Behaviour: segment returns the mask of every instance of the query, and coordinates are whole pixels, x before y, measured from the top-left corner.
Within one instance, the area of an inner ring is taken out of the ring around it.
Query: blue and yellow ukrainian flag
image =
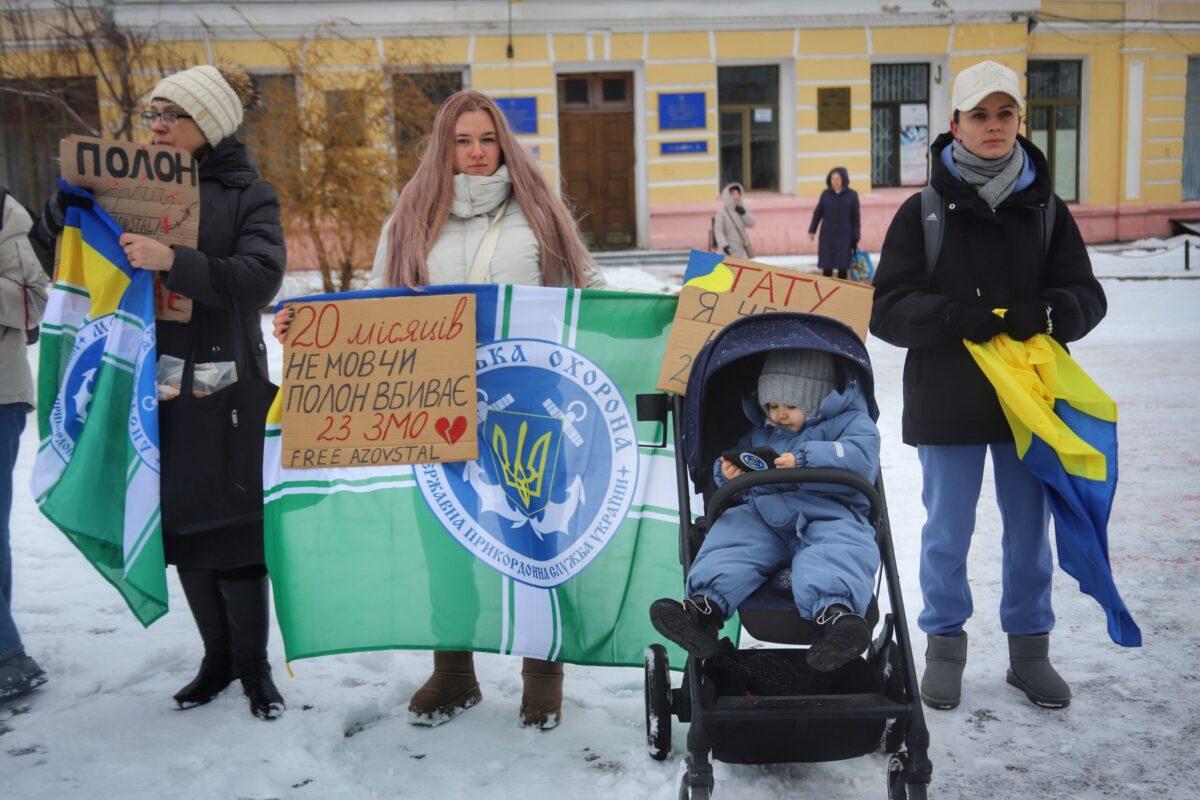
[[[1043,483],[1053,517],[1060,566],[1079,582],[1081,591],[1095,598],[1106,611],[1109,636],[1119,645],[1131,647],[1141,646],[1141,633],[1117,591],[1109,562],[1107,528],[1117,482],[1117,406],[1052,337],[1041,333],[1022,343],[1002,334],[983,344],[964,342],[975,360],[995,388],[1004,413],[1013,432],[1018,456]]]
[[[60,263],[47,305],[40,342],[38,388],[39,447],[31,485],[40,509],[120,593],[138,619],[146,626],[167,612],[167,590],[159,508],[159,465],[153,272],[132,268],[119,244],[120,227],[97,203],[90,210],[69,206],[60,240]],[[63,192],[89,197],[88,193],[60,182]]]

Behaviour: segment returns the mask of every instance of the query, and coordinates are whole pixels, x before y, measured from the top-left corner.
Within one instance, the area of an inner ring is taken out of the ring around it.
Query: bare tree
[[[356,38],[353,32],[331,22],[298,43],[273,43],[291,79],[260,80],[262,110],[246,136],[263,172],[279,191],[286,230],[294,253],[315,257],[326,292],[350,290],[370,267],[382,225],[390,213],[398,190],[410,175],[440,100],[435,92],[421,90],[436,85],[443,74],[429,70],[430,46],[409,40],[383,54],[373,38]],[[430,74],[432,81],[420,80]]]
[[[54,107],[78,127],[78,132],[108,138],[132,140],[138,113],[142,110],[143,96],[159,77],[187,66],[173,48],[163,46],[155,28],[135,29],[116,22],[112,3],[105,0],[55,0],[50,7],[33,7],[18,0],[5,0],[0,10],[0,91]],[[115,114],[84,115],[81,110],[77,91],[72,92],[70,79],[96,80],[99,97],[113,104]]]

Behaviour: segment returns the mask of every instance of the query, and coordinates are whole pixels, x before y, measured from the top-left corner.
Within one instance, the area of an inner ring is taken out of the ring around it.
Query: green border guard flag
[[[645,645],[660,639],[648,623],[650,601],[683,593],[678,550],[679,514],[673,449],[639,446],[662,433],[654,423],[636,423],[635,395],[653,391],[677,301],[664,295],[516,286],[431,287],[428,293],[473,292],[477,298],[477,415],[470,421],[478,436],[480,458],[469,462],[339,468],[282,468],[279,400],[268,418],[264,465],[266,548],[278,615],[289,660],[341,652],[389,648],[476,650],[585,664],[641,665]],[[405,294],[405,289],[336,295],[337,300]]]
[[[32,490],[40,509],[120,593],[142,625],[148,625],[167,612],[167,589],[159,507],[159,475],[153,273],[131,267],[119,243],[121,228],[97,203],[91,208],[68,207],[60,244],[60,265],[48,302],[40,342],[38,388],[39,449],[34,464]],[[61,184],[61,192],[91,198],[86,191]]]

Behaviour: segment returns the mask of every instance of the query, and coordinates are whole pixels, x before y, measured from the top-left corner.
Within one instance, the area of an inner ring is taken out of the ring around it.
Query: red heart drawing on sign
[[[464,416],[459,416],[452,422],[446,417],[439,418],[435,423],[435,431],[448,443],[452,444],[457,442],[465,432],[467,428],[467,420]]]

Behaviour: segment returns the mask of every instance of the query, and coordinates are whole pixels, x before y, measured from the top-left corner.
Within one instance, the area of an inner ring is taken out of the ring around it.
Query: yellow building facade
[[[1026,131],[1051,157],[1057,192],[1071,204],[1087,239],[1099,241],[1169,233],[1171,219],[1200,218],[1200,188],[1184,169],[1200,159],[1200,116],[1188,134],[1188,115],[1200,115],[1200,4],[1184,2],[1097,2],[1069,0],[961,0],[930,12],[929,2],[885,3],[845,0],[833,10],[824,2],[525,2],[493,2],[241,4],[237,16],[217,4],[180,2],[139,23],[159,25],[197,63],[226,57],[263,76],[299,71],[298,80],[335,88],[347,73],[395,68],[418,52],[422,67],[455,76],[453,82],[497,97],[551,183],[560,184],[583,212],[583,225],[595,248],[704,248],[721,184],[735,180],[745,185],[760,224],[753,232],[757,253],[806,252],[808,219],[832,166],[844,166],[863,201],[863,244],[876,249],[897,206],[926,179],[928,142],[948,128],[950,91],[956,72],[987,58],[1007,65],[1021,74],[1030,100]],[[316,30],[344,6],[359,14],[340,24],[317,69],[283,52],[310,46]]]

